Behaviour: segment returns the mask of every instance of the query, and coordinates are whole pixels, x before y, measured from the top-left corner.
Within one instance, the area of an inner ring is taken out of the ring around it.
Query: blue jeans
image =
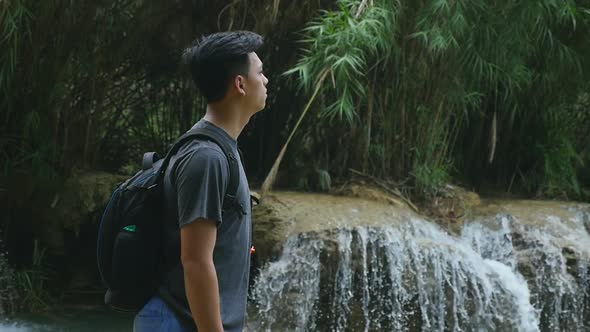
[[[134,332],[191,332],[195,330],[191,327],[189,327],[178,319],[174,313],[160,297],[154,296],[140,311],[135,317],[134,322]]]

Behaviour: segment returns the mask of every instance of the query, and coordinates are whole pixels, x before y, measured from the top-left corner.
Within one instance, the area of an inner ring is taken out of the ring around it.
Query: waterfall
[[[590,234],[583,228],[589,214],[579,211],[574,218],[564,219],[553,216],[546,216],[541,225],[529,225],[520,223],[516,218],[508,215],[495,217],[496,222],[486,223],[500,225],[497,229],[493,230],[478,223],[468,225],[463,229],[462,240],[470,244],[482,257],[502,263],[526,278],[531,294],[531,302],[540,316],[540,331],[590,331],[590,277],[589,273],[590,251]],[[504,247],[497,244],[502,241],[509,242]]]
[[[351,226],[291,235],[277,261],[268,263],[260,272],[253,291],[255,307],[250,316],[248,328],[257,331],[554,331],[590,331],[590,281],[589,276],[590,236],[583,226],[588,222],[588,214],[580,212],[570,221],[551,216],[538,225],[524,224],[511,215],[497,215],[465,224],[460,235],[451,235],[436,224],[417,218],[409,218],[405,222],[378,226]]]

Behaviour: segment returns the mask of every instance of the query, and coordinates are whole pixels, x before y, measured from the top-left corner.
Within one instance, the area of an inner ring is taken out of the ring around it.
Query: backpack
[[[230,146],[224,143],[223,138],[216,132],[206,128],[196,128],[188,131],[177,140],[164,158],[158,160],[157,154],[150,152],[143,155],[142,169],[115,189],[105,209],[99,225],[97,241],[97,264],[102,279],[107,288],[104,300],[106,304],[119,311],[138,312],[155,293],[158,268],[162,266],[162,238],[165,213],[163,182],[164,175],[171,158],[187,141],[199,138],[209,139],[217,144],[228,159],[230,178],[223,205],[225,211],[236,207],[236,195],[239,184],[239,166]]]

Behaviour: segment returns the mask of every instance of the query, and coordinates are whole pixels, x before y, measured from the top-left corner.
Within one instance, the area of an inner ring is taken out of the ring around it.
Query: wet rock
[[[569,274],[575,277],[577,277],[578,271],[577,272],[578,266],[578,257],[576,252],[573,248],[569,247],[566,247],[562,248],[562,255],[564,256],[565,260],[566,267]]]
[[[295,222],[294,218],[284,212],[290,208],[276,196],[269,193],[261,203],[253,208],[253,229],[252,233],[253,243],[256,249],[255,257],[261,266],[266,262],[277,258],[280,253]]]
[[[481,205],[481,200],[478,194],[458,186],[448,184],[441,188],[440,193],[435,197],[422,203],[421,211],[427,216],[453,234],[459,234],[465,221],[471,217],[474,209]]]
[[[296,330],[305,327],[311,330],[368,331],[401,331],[440,330],[454,326],[467,330],[493,326],[501,330],[514,330],[521,323],[516,312],[528,309],[522,302],[514,301],[513,296],[523,296],[503,287],[515,282],[486,264],[479,258],[459,247],[453,247],[448,236],[441,230],[422,222],[410,223],[401,232],[390,226],[353,227],[302,233],[292,236],[278,262],[269,264],[259,279],[255,292],[257,301],[264,304],[265,309],[260,316],[270,329]],[[481,314],[498,310],[497,316]]]
[[[527,246],[527,244],[523,235],[520,233],[516,231],[515,231],[510,234],[510,239],[512,243],[513,246],[517,248],[523,248]]]
[[[543,331],[577,331],[585,329],[590,313],[590,281],[588,268],[590,264],[587,229],[589,213],[580,214],[580,206],[559,202],[520,201],[498,201],[481,203],[460,226],[458,233],[443,223],[441,231],[420,225],[426,218],[389,209],[394,203],[374,200],[370,208],[360,208],[362,200],[343,197],[341,202],[334,198],[277,193],[276,199],[283,205],[273,212],[277,218],[291,221],[281,234],[297,234],[297,244],[277,260],[273,258],[267,263],[282,271],[279,277],[262,271],[263,279],[276,286],[280,281],[288,292],[290,305],[266,292],[263,297],[280,307],[285,308],[295,305],[299,308],[289,313],[288,319],[281,315],[273,317],[284,325],[269,325],[297,329],[297,319],[311,325],[309,315],[314,315],[312,327],[318,330],[405,330],[443,329],[455,324],[465,327],[486,326],[491,329],[534,331],[538,327]],[[465,229],[476,225],[473,241],[468,241],[485,262],[471,263],[461,255],[463,249],[455,243]],[[430,234],[442,232],[455,235],[448,238],[454,243],[440,242]],[[302,272],[300,263],[293,263],[303,257],[308,263],[307,272]],[[494,267],[484,277],[477,271],[492,263]],[[526,314],[529,319],[518,322],[518,316],[510,316],[517,312]],[[306,292],[315,286],[310,280],[318,281],[317,291]],[[314,242],[313,249],[305,249],[309,242]],[[483,293],[482,289],[489,287],[489,281],[495,285]],[[267,312],[261,316],[263,320],[272,315]],[[388,227],[403,230],[401,235]],[[334,219],[341,221],[333,224],[327,221]],[[478,278],[492,278],[484,283]],[[316,211],[314,204],[324,208]],[[274,247],[279,248],[282,244],[275,242]],[[391,217],[382,219],[382,213]],[[479,322],[470,321],[478,316]]]
[[[256,258],[261,265],[278,257],[290,234],[315,232],[325,238],[330,236],[330,232],[324,232],[343,226],[363,223],[369,225],[394,224],[416,215],[409,208],[373,200],[331,195],[288,192],[273,192],[265,195],[258,206],[253,208],[253,243],[256,247]]]

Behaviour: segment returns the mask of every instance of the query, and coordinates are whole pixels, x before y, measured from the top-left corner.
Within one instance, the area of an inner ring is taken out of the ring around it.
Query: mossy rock
[[[40,230],[38,234],[42,235],[44,243],[53,254],[65,254],[65,243],[64,232],[71,232],[77,237],[81,226],[91,224],[98,224],[101,215],[117,184],[128,178],[125,176],[101,172],[90,172],[72,176],[66,180],[63,188],[54,198],[49,207],[47,215],[43,220],[39,220],[36,228]]]

